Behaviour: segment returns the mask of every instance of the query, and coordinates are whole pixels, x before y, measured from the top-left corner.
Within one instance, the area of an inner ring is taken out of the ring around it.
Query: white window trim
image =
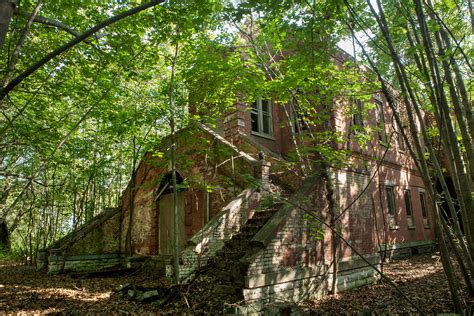
[[[258,122],[257,123],[259,131],[255,131],[251,130],[251,134],[254,135],[274,140],[273,133],[273,123],[272,108],[272,104],[271,100],[262,100],[261,98],[257,98],[256,101],[257,109],[251,108],[251,115],[252,113],[257,115]],[[268,102],[269,110],[268,114],[269,120],[269,129],[270,133],[268,134],[262,132],[263,128],[263,116],[264,118],[262,107],[262,102]]]

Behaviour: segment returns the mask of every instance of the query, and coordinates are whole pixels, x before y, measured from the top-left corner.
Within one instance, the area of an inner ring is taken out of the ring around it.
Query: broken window
[[[251,115],[251,129],[253,134],[265,136],[273,136],[272,116],[271,114],[272,110],[271,105],[271,100],[263,100],[259,98],[252,104]]]

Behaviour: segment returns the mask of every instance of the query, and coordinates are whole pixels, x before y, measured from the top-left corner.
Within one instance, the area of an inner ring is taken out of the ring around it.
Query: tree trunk
[[[0,251],[10,251],[10,237],[8,228],[4,218],[0,218]]]
[[[180,231],[179,219],[178,196],[176,169],[176,148],[177,144],[176,135],[176,107],[174,93],[174,83],[176,66],[178,51],[178,42],[177,42],[174,49],[174,54],[172,62],[170,85],[170,101],[171,113],[170,124],[172,140],[171,153],[171,166],[172,172],[173,194],[173,225],[174,229],[173,240],[173,258],[174,278],[175,284],[179,284],[179,259],[181,250],[180,247],[180,236],[183,232]]]
[[[3,46],[6,35],[8,33],[9,25],[15,9],[16,7],[16,1],[14,0],[0,0],[0,53],[2,50]]]

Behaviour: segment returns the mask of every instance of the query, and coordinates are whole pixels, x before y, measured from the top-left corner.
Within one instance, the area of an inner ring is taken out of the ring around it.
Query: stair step
[[[252,218],[248,220],[245,226],[249,225],[252,226],[256,226],[261,227],[270,219],[268,218],[256,219],[252,219]]]
[[[240,235],[236,235],[232,238],[235,240],[236,240],[247,243],[252,239],[255,234],[248,234],[244,235],[242,234],[238,234]]]
[[[248,220],[270,219],[269,218],[273,216],[276,212],[275,210],[267,210],[263,211],[259,211],[255,212],[251,218]]]
[[[255,235],[260,229],[260,227],[244,227],[239,234],[238,234],[234,236],[239,236],[246,237]]]
[[[257,223],[254,222],[250,223],[247,222],[241,229],[241,231],[248,230],[260,229],[266,221],[265,222],[261,224]]]
[[[239,239],[235,239],[233,238],[227,241],[222,249],[227,248],[234,249],[242,247],[244,247],[249,243],[247,242],[241,242],[243,241]]]

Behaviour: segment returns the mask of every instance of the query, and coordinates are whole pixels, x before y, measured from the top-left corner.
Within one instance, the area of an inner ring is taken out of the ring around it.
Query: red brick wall
[[[205,223],[206,215],[206,205],[205,200],[206,190],[209,190],[209,202],[210,210],[209,218],[211,218],[236,195],[243,190],[238,184],[233,184],[231,180],[231,166],[232,162],[237,176],[248,173],[253,175],[254,168],[244,161],[243,157],[236,157],[231,162],[230,155],[238,156],[226,147],[198,128],[194,128],[189,131],[180,132],[178,139],[177,154],[177,167],[179,174],[189,183],[189,188],[182,192],[184,208],[184,239],[186,240],[193,236]],[[158,150],[164,152],[164,156],[155,155],[151,152],[147,153],[137,168],[134,183],[130,183],[122,196],[122,220],[121,244],[123,252],[127,249],[127,233],[129,228],[130,214],[130,188],[134,186],[134,192],[131,237],[133,254],[148,255],[159,253],[159,210],[155,201],[157,191],[163,176],[169,172],[169,156],[166,150],[170,147],[165,141]],[[204,180],[208,187],[204,189]],[[237,178],[235,183],[239,183]]]

